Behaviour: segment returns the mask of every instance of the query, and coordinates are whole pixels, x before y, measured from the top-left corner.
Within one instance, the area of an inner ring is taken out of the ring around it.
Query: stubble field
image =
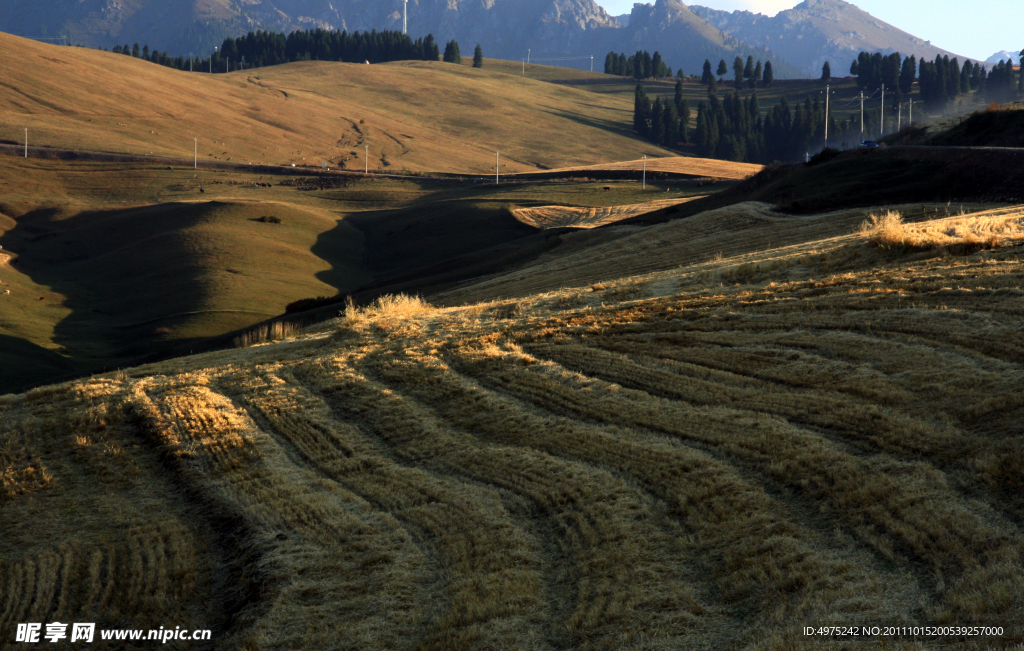
[[[0,537],[0,631],[16,622],[93,617],[104,624],[147,628],[173,621],[201,622],[215,631],[215,648],[513,649],[863,648],[863,642],[806,639],[803,625],[978,625],[1004,627],[1002,638],[891,640],[888,649],[1012,647],[1020,644],[1024,554],[1022,274],[1022,212],[1016,207],[903,226],[900,243],[857,228],[774,246],[752,239],[746,251],[668,270],[502,300],[435,308],[413,299],[382,300],[285,342],[180,359],[0,399],[5,536]]]

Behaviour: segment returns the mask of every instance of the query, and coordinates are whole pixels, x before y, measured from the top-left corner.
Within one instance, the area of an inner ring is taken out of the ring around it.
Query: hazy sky
[[[931,40],[934,45],[973,59],[982,60],[1001,50],[1020,52],[1024,47],[1024,3],[1020,0],[980,0],[976,2],[965,2],[961,0],[930,0],[926,2],[903,0],[853,0],[854,4],[878,18],[925,40]],[[696,4],[729,11],[739,9],[774,15],[778,11],[790,8],[799,3],[795,0],[683,0],[687,4]],[[613,15],[629,13],[635,0],[595,0]]]

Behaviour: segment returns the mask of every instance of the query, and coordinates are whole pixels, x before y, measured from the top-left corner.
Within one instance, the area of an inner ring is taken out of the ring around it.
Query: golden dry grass
[[[661,172],[716,179],[741,180],[754,175],[762,169],[763,165],[735,162],[722,160],[687,157],[674,157],[656,158],[652,157],[646,160],[646,169],[651,172]],[[644,167],[645,163],[642,159],[572,167],[566,167],[540,172],[544,174],[560,172],[614,171],[641,171]]]
[[[541,229],[570,227],[579,228],[594,228],[672,206],[702,198],[700,195],[679,199],[659,200],[636,204],[602,207],[546,206],[514,209],[513,214],[519,221]]]
[[[0,538],[0,629],[50,613],[140,625],[186,617],[215,629],[215,648],[458,649],[858,649],[884,641],[810,640],[803,625],[1001,625],[1002,638],[954,637],[890,640],[887,649],[1014,647],[1024,642],[1024,394],[1024,252],[1010,237],[986,251],[881,249],[857,230],[863,211],[791,219],[754,204],[714,216],[714,223],[746,223],[721,237],[747,244],[675,268],[545,293],[452,307],[433,307],[416,298],[391,296],[285,342],[208,354],[0,398],[1,520],[13,535]],[[647,229],[663,241],[692,239],[700,223],[681,222]],[[1017,207],[972,215],[979,224],[1021,218]],[[957,217],[918,226],[946,230]]]
[[[947,219],[913,225],[904,223],[902,215],[898,212],[890,210],[878,215],[870,215],[860,228],[861,233],[880,247],[887,248],[927,249],[946,248],[968,251],[996,248],[1006,241],[1024,239],[1024,219],[1015,212]]]
[[[7,90],[0,98],[0,139],[21,143],[27,127],[31,145],[192,158],[197,137],[200,160],[287,165],[321,165],[363,171],[367,144],[371,171],[412,170],[482,174],[494,172],[494,151],[502,151],[502,172],[516,172],[612,160],[623,151],[644,149],[656,155],[668,155],[669,151],[641,143],[627,130],[632,108],[628,97],[596,95],[587,91],[499,73],[436,62],[403,62],[373,66],[312,61],[218,75],[177,71],[134,58],[87,49],[51,46],[0,33],[0,82]],[[585,114],[594,127],[575,119]]]

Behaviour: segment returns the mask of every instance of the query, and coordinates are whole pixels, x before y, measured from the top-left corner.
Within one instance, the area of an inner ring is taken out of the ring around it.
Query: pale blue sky
[[[925,40],[931,40],[934,45],[970,58],[983,61],[1001,49],[1019,53],[1024,47],[1024,2],[1020,0],[980,0],[974,3],[957,0],[852,0],[854,4],[878,18]],[[691,0],[685,4],[696,4],[724,10],[742,9],[771,15],[799,4],[796,0]],[[614,16],[630,12],[635,0],[595,0]]]

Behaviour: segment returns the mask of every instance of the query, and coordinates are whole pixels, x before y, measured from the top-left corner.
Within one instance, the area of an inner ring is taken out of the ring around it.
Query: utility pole
[[[499,177],[499,152],[496,152],[496,184],[497,186],[500,182]]]
[[[646,159],[647,157],[645,153],[643,156],[643,166],[642,187],[642,191],[645,191],[646,185]]]
[[[404,4],[403,17],[403,35],[407,35],[407,20],[408,4],[408,0],[405,0]]]
[[[197,169],[197,138],[194,138],[194,169]]]
[[[863,90],[860,93],[860,123],[861,141],[864,142],[864,101]]]
[[[882,136],[884,135],[884,107],[885,87],[884,82],[881,87],[881,111],[880,130],[879,135]]]
[[[901,128],[901,122],[902,108],[902,104],[901,102],[898,106],[898,125],[897,131],[898,133]]]
[[[913,99],[911,98],[909,102],[909,119],[908,123],[912,126],[913,122]]]
[[[25,149],[24,156],[26,160],[28,157],[28,130],[26,127],[25,132]]]
[[[824,132],[825,140],[825,145],[827,148],[828,142],[828,131],[829,109],[829,91],[830,87],[827,83],[826,87],[825,126]]]
[[[364,175],[368,175],[368,144],[366,144],[365,147],[364,170]]]
[[[592,54],[590,57],[590,72],[593,72],[593,64],[594,58]]]
[[[527,63],[531,62],[530,61],[530,48],[528,48],[528,52]]]

